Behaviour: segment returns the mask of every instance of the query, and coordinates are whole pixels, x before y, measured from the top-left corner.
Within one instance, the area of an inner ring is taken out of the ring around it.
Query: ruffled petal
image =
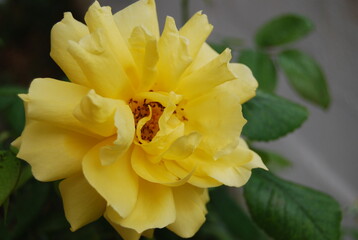
[[[165,166],[163,162],[152,163],[148,158],[146,153],[139,147],[135,147],[132,154],[132,166],[135,172],[141,177],[146,180],[150,182],[157,183],[168,186],[177,186],[185,184],[189,179],[193,171],[188,173],[184,178],[180,178],[169,171]]]
[[[134,81],[134,85],[136,85],[138,80],[137,71],[136,65],[128,48],[126,41],[119,31],[111,11],[111,8],[107,6],[102,8],[96,0],[90,7],[87,12],[85,16],[85,21],[91,33],[97,32],[100,28],[102,32],[103,42],[105,43],[105,47],[109,49],[109,52],[113,53],[114,58],[115,62],[118,62],[123,69],[126,74],[127,74],[128,78]]]
[[[132,33],[128,41],[130,50],[137,65],[139,73],[139,86],[138,92],[145,92],[150,90],[153,86],[155,82],[157,74],[157,63],[159,59],[158,50],[157,39],[140,26],[135,28]]]
[[[168,149],[163,155],[163,158],[173,160],[180,160],[189,157],[194,151],[199,144],[201,140],[201,134],[197,132],[193,132],[189,134],[181,137],[175,140]]]
[[[184,26],[180,29],[179,34],[182,36],[186,37],[189,41],[188,49],[190,56],[194,59],[204,43],[210,34],[213,28],[213,26],[212,25],[208,23],[208,19],[206,15],[201,13],[202,12],[197,12],[193,17],[186,22]]]
[[[107,210],[104,215],[105,218],[111,225],[120,235],[124,240],[139,240],[141,236],[141,233],[139,233],[132,229],[123,227],[120,225],[111,220],[110,214],[107,213],[110,211],[115,211],[112,209],[108,210],[110,207],[106,209]]]
[[[251,170],[254,168],[260,168],[267,169],[258,155],[249,149],[242,138],[237,148],[231,153],[227,155],[223,156],[218,159],[214,160],[213,157],[208,154],[204,151],[198,150],[188,158],[177,163],[185,169],[190,169],[194,167],[192,166],[197,166],[197,170],[192,176],[207,176],[214,179],[219,182],[228,186],[240,187],[246,183],[249,179],[251,175]]]
[[[26,116],[27,118],[46,122],[58,126],[85,134],[95,135],[89,131],[74,117],[73,112],[76,106],[81,102],[82,98],[86,95],[89,90],[88,88],[72,83],[57,80],[48,78],[39,78],[32,81],[27,95],[22,95],[21,98],[26,102]]]
[[[121,216],[125,217],[129,215],[137,202],[138,192],[138,178],[132,169],[130,163],[131,150],[128,150],[126,154],[118,158],[115,162],[110,165],[101,165],[100,152],[103,146],[111,145],[114,139],[107,139],[90,150],[83,159],[83,171],[84,175],[92,187],[94,187],[99,194],[107,201],[108,205],[112,206]]]
[[[200,147],[211,155],[216,159],[224,155],[229,153],[235,149],[239,142],[239,137],[246,121],[243,117],[241,109],[240,97],[237,95],[236,90],[228,87],[219,87],[221,88],[216,88],[204,95],[188,102],[184,108],[184,114],[187,119],[185,126],[186,132],[198,131],[202,136]]]
[[[175,89],[179,79],[182,74],[187,67],[191,63],[192,59],[189,53],[189,41],[184,37],[180,36],[179,32],[176,26],[173,18],[167,17],[164,29],[158,43],[159,56],[158,69],[158,75],[157,84],[154,90],[166,91],[170,91]]]
[[[185,71],[182,77],[185,77],[193,72],[197,71],[199,69],[213,60],[217,57],[218,57],[219,54],[206,43],[203,43],[198,53],[192,62]]]
[[[188,184],[179,187],[173,188],[173,194],[175,203],[176,211],[176,219],[174,223],[169,225],[167,228],[174,232],[178,235],[184,238],[189,238],[193,236],[199,229],[205,221],[205,215],[207,212],[205,205],[209,199],[204,196],[207,196],[207,189],[198,188]]]
[[[102,97],[100,95],[96,94],[94,90],[90,90],[86,96],[84,96],[80,102],[73,111],[73,115],[88,129],[102,136],[106,136],[107,137],[113,135],[116,131],[114,124],[114,114],[117,108],[117,105],[121,103],[121,101]]]
[[[237,80],[227,82],[222,85],[224,86],[219,86],[219,87],[235,89],[237,94],[240,98],[240,102],[243,103],[254,97],[256,94],[256,90],[258,86],[258,84],[251,71],[247,66],[242,64],[236,63],[230,63],[229,65],[230,69],[234,72],[237,77]]]
[[[19,150],[18,157],[25,160],[31,165],[33,174],[35,178],[41,181],[53,181],[68,177],[80,171],[81,171],[81,164],[83,156],[96,144],[98,140],[80,134],[45,123],[32,120],[26,125],[21,137],[21,146]]]
[[[176,217],[176,213],[172,190],[170,187],[163,186],[159,184],[150,183],[144,180],[140,180],[139,189],[138,200],[133,210],[130,215],[124,218],[120,217],[116,211],[111,211],[107,208],[107,216],[114,222],[124,227],[133,229],[139,233],[141,233],[149,229],[158,228],[162,228],[174,222]]]
[[[210,62],[204,66],[181,79],[175,91],[176,92],[183,95],[187,99],[192,99],[201,95],[209,91],[213,88],[225,82],[235,79],[235,75],[229,67],[229,62],[231,58],[231,53],[229,49],[226,49],[223,53]]]
[[[189,175],[188,183],[200,188],[205,188],[216,187],[222,185],[222,183],[213,178],[209,176],[205,173],[201,172],[197,164],[193,162],[190,164],[179,164],[178,161],[174,161],[166,160],[164,163],[166,167],[169,171],[177,176],[182,179]]]
[[[51,50],[50,55],[53,59],[61,68],[69,79],[73,82],[84,86],[91,87],[88,81],[81,68],[77,63],[75,59],[71,56],[67,50],[69,43],[69,39],[76,42],[85,36],[89,34],[88,28],[82,23],[74,19],[70,12],[66,12],[62,21],[54,25],[51,31]]]
[[[141,0],[132,4],[120,11],[114,14],[114,19],[117,26],[120,32],[124,39],[128,39],[132,33],[132,32],[136,27],[140,26],[144,27],[147,31],[157,39],[159,36],[159,29],[156,10],[155,1],[153,0]]]
[[[117,104],[117,109],[114,118],[115,125],[117,129],[117,137],[113,144],[113,145],[103,147],[100,152],[100,157],[102,165],[108,165],[114,162],[119,158],[123,156],[127,152],[131,145],[132,145],[135,133],[135,126],[132,112],[128,105],[122,102]]]
[[[95,31],[91,32],[91,34],[82,39],[79,43],[72,41],[69,42],[69,47],[68,49],[70,53],[76,61],[97,93],[104,97],[115,98],[119,98],[123,100],[128,101],[134,92],[132,79],[128,77],[128,73],[125,72],[125,67],[117,58],[116,52],[112,49],[109,41],[106,37],[105,32],[103,28],[100,28]],[[119,55],[124,57],[123,54]]]
[[[83,226],[96,220],[102,216],[104,212],[106,207],[106,203],[104,199],[89,185],[87,181],[81,173],[77,175],[70,177],[64,180],[60,183],[59,187],[63,201],[65,215],[71,226],[71,231],[75,231]]]

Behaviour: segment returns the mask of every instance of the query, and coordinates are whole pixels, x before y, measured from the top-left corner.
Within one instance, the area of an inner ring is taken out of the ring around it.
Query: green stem
[[[189,0],[181,0],[181,8],[182,24],[184,25],[189,19]]]

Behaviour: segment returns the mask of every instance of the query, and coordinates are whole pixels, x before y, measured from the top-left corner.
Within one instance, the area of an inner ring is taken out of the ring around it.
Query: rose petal
[[[89,34],[87,26],[80,22],[74,19],[70,12],[66,12],[62,21],[54,25],[51,31],[51,50],[50,55],[53,59],[61,68],[69,79],[73,82],[85,86],[92,88],[88,81],[81,68],[77,63],[75,59],[71,56],[67,50],[68,46],[68,41],[71,40],[76,42],[85,36]]]
[[[77,175],[70,177],[64,180],[60,183],[59,187],[63,201],[66,218],[70,222],[71,226],[71,231],[75,231],[83,226],[96,220],[101,217],[104,212],[106,207],[106,203],[104,199],[89,185],[87,181],[81,173]]]
[[[81,171],[81,162],[84,155],[96,144],[98,140],[84,135],[41,122],[31,120],[33,121],[28,122],[21,136],[21,146],[19,150],[18,157],[25,160],[31,165],[33,174],[35,178],[41,181],[52,181],[68,177],[75,173]]]
[[[137,202],[138,192],[138,178],[132,169],[130,163],[131,150],[128,150],[127,153],[121,156],[113,163],[109,165],[102,165],[100,157],[100,149],[105,146],[111,145],[114,139],[107,139],[94,147],[85,156],[82,163],[84,175],[90,184],[107,202],[111,206],[122,216],[125,217],[129,215]]]
[[[208,200],[208,197],[203,197],[203,195],[207,195],[207,189],[198,188],[188,184],[179,187],[173,188],[173,193],[177,215],[174,223],[170,224],[167,228],[174,232],[178,235],[184,238],[189,238],[193,236],[199,229],[205,221],[205,215],[207,211],[205,206]]]

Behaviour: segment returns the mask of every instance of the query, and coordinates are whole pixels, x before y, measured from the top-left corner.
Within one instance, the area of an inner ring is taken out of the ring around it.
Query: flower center
[[[143,143],[142,140],[150,142],[155,136],[159,130],[159,126],[158,122],[164,110],[164,106],[157,102],[150,102],[146,99],[139,101],[131,99],[130,98],[129,105],[132,110],[135,122],[135,127],[137,130],[137,135],[139,143]],[[147,118],[144,125],[140,124],[141,120],[143,121],[144,118]],[[140,127],[140,136],[138,136],[138,127]]]

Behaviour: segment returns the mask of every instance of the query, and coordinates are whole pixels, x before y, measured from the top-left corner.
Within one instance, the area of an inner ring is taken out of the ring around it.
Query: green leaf
[[[226,188],[221,187],[209,192],[211,200],[208,207],[211,215],[215,214],[218,222],[223,224],[227,231],[232,237],[231,239],[249,240],[255,239],[256,240],[266,240],[268,239],[265,234],[261,231],[233,198],[229,194]]]
[[[3,86],[1,87],[0,88],[0,110],[4,110],[5,109],[10,105],[11,105],[15,98],[19,98],[17,96],[17,94],[26,92],[26,89],[20,87],[14,86]]]
[[[20,161],[9,151],[0,151],[0,207],[9,196],[15,187],[19,177],[20,171]]]
[[[282,156],[278,154],[271,151],[264,150],[255,148],[251,148],[258,154],[259,154],[265,164],[270,170],[274,172],[282,169],[288,167],[292,166],[292,163],[288,160]]]
[[[31,231],[32,227],[39,222],[34,221],[39,215],[43,207],[46,202],[50,188],[51,183],[44,183],[32,181],[24,187],[17,191],[12,200],[10,204],[7,223],[6,225],[0,225],[0,236],[4,236],[4,239],[23,239],[25,238],[18,238],[27,230]]]
[[[326,80],[324,75],[318,63],[314,59],[298,50],[293,49],[289,50],[286,50],[280,53],[278,57],[278,61],[280,65],[284,71],[292,87],[304,98],[324,108],[328,108],[330,101],[330,97]]]
[[[259,84],[259,89],[270,92],[274,91],[276,86],[277,80],[276,70],[274,64],[269,55],[260,50],[248,49],[244,49],[240,54],[238,61],[248,66],[252,71]]]
[[[323,193],[317,191],[279,178],[268,172],[261,169],[255,169],[251,178],[244,188],[244,194],[251,214],[256,223],[260,226],[271,236],[277,240],[338,240],[340,235],[340,226],[341,214],[339,205],[333,198]]]
[[[24,109],[22,101],[18,96],[18,94],[27,92],[26,89],[20,87],[14,86],[6,86],[0,88],[0,111],[2,111],[1,115],[5,114],[5,119],[15,135],[20,135],[24,127],[25,121]]]
[[[293,14],[285,14],[277,17],[271,20],[262,26],[257,32],[255,36],[255,40],[257,45],[261,47],[268,47],[277,46],[292,42],[297,40],[305,36],[313,30],[314,26],[312,22],[308,19],[302,16]]]
[[[300,105],[278,96],[260,91],[258,91],[256,97],[243,105],[243,112],[244,116],[247,120],[247,122],[243,129],[243,135],[251,140],[262,141],[270,141],[286,135],[301,126],[308,116],[308,112],[306,108]]]

